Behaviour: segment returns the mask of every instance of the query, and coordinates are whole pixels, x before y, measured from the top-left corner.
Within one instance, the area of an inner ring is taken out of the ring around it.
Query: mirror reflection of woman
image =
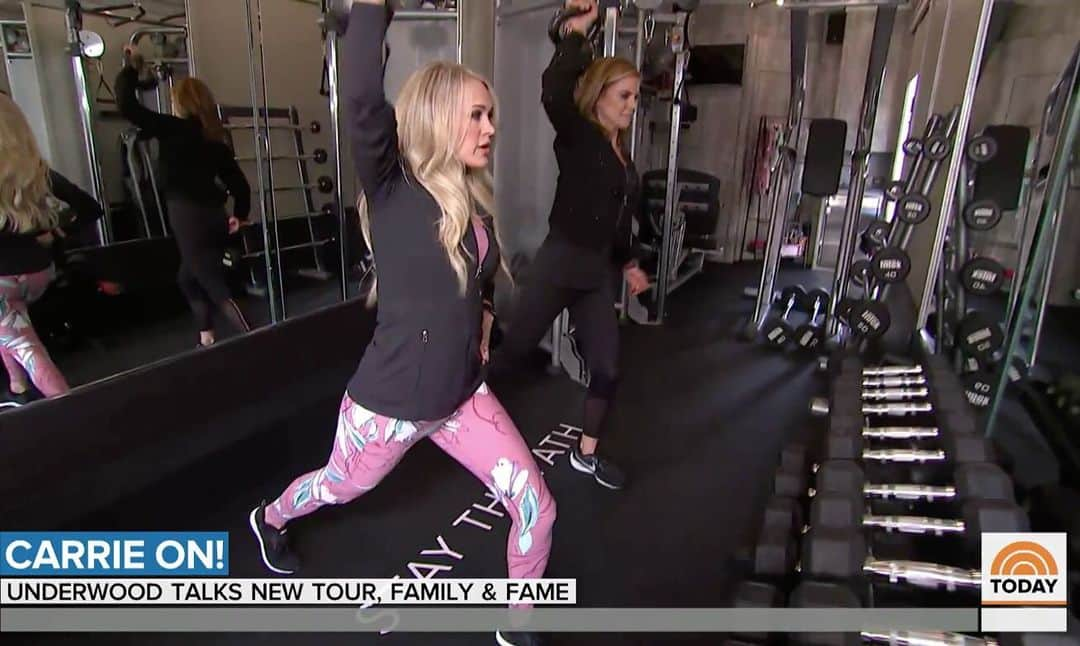
[[[215,343],[214,314],[220,314],[236,332],[248,332],[251,328],[231,294],[223,261],[230,233],[235,233],[248,218],[251,202],[251,188],[226,141],[225,130],[217,114],[215,100],[203,81],[189,77],[176,82],[172,91],[172,115],[161,114],[142,106],[137,95],[143,59],[130,44],[124,51],[125,64],[115,82],[118,109],[125,118],[140,129],[140,136],[158,139],[160,144],[160,171],[170,226],[179,248],[181,259],[178,282],[198,325],[200,347]],[[228,216],[224,207],[228,195],[233,198],[234,212]],[[226,190],[219,188],[218,179]]]
[[[5,95],[0,95],[0,356],[8,376],[8,393],[3,404],[7,406],[25,404],[34,397],[29,387],[31,382],[41,396],[52,397],[68,392],[69,385],[40,340],[29,317],[29,305],[42,296],[56,275],[51,247],[57,238],[67,235],[77,227],[102,217],[102,210],[93,198],[47,166],[41,156],[32,131],[19,107]]]

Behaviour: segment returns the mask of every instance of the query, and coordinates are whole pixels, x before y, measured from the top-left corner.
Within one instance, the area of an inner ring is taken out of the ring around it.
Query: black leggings
[[[610,403],[614,398],[618,379],[618,359],[619,329],[615,305],[614,285],[608,280],[603,286],[589,290],[561,287],[539,279],[525,287],[512,315],[495,363],[495,370],[504,369],[506,362],[518,363],[526,354],[533,351],[563,309],[568,309],[575,328],[574,337],[590,375],[585,404],[583,434],[592,438],[599,438],[603,432]]]
[[[181,259],[177,280],[180,289],[188,303],[200,331],[210,331],[214,330],[213,313],[217,310],[237,333],[250,331],[250,327],[239,308],[232,298],[223,261],[227,239],[227,224],[223,210],[219,207],[210,207],[179,200],[169,201],[169,217],[179,248]]]

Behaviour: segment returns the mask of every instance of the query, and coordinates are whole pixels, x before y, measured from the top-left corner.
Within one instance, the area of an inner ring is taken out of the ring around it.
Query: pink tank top
[[[486,229],[481,222],[474,218],[473,221],[473,227],[477,242],[478,254],[478,265],[482,265],[487,253],[489,241],[488,240]]]

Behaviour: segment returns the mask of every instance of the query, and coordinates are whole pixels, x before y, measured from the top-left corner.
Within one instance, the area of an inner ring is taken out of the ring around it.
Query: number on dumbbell
[[[997,292],[1003,283],[1005,271],[1001,264],[990,258],[977,258],[970,259],[961,269],[961,283],[969,293],[977,295],[989,295]]]
[[[1000,222],[1002,215],[1000,207],[992,200],[981,200],[969,203],[963,212],[964,220],[968,227],[974,230],[983,231],[992,229]]]
[[[871,259],[871,270],[874,276],[883,283],[898,283],[906,279],[911,270],[911,261],[903,250],[897,247],[886,247],[877,251]]]

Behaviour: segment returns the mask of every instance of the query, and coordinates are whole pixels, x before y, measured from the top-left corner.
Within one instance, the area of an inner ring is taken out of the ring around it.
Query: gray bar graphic
[[[499,629],[527,629],[552,632],[649,632],[662,633],[755,631],[788,632],[932,631],[937,632],[977,632],[980,626],[978,608],[932,609],[867,609],[625,608],[595,609],[573,608],[536,608],[527,613],[505,609],[397,608],[290,608],[198,607],[176,608],[30,608],[9,606],[4,609],[0,632],[415,632],[426,633],[487,632]]]

